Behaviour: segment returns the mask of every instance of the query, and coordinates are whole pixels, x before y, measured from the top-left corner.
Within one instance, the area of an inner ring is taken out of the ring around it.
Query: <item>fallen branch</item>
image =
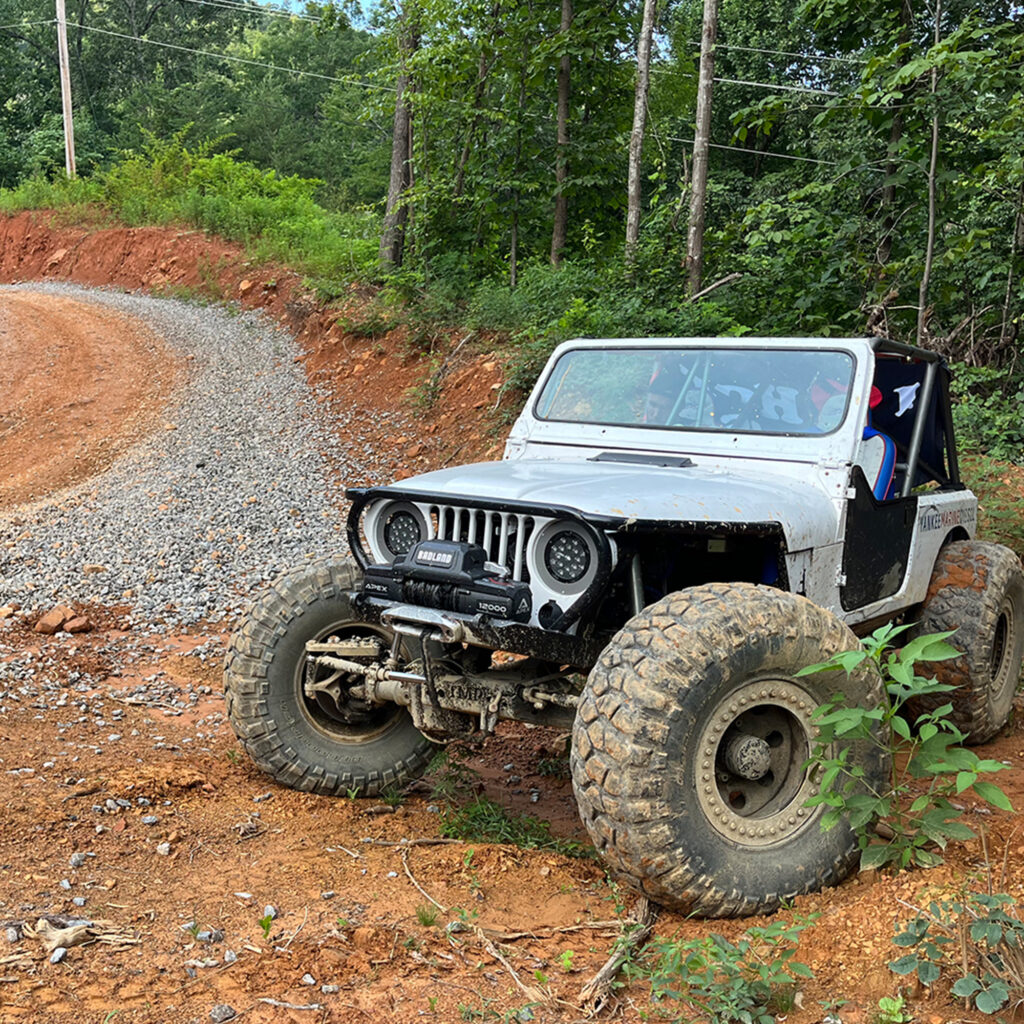
[[[401,859],[403,868],[407,876],[417,890],[432,904],[443,913],[447,913],[449,909],[433,898],[418,882],[412,873],[408,863],[408,851],[403,846],[401,854]]]
[[[493,940],[504,942],[526,938],[541,939],[557,934],[574,932],[586,930],[607,930],[620,927],[621,922],[617,920],[589,922],[560,927],[548,926],[537,930],[503,933],[496,932],[490,929],[485,929]]]
[[[98,785],[92,787],[74,791],[63,798],[61,802],[62,804],[75,799],[96,794],[102,792],[102,787]]]
[[[645,897],[641,897],[635,912],[632,927],[623,931],[623,938],[617,945],[609,959],[593,978],[582,987],[579,998],[581,1008],[590,1016],[597,1014],[606,1006],[612,992],[612,985],[623,965],[632,953],[646,942],[650,935],[658,916],[658,906],[652,903]]]
[[[307,922],[308,918],[308,906],[304,910],[304,917],[302,922],[289,937],[283,946],[278,946],[274,949],[279,952],[287,952],[291,944]]]
[[[464,844],[465,840],[444,838],[426,838],[396,841],[380,840],[366,838],[361,841],[364,845],[387,847],[402,847]]]
[[[123,697],[118,696],[109,691],[107,697],[115,701],[133,706],[156,707],[166,708],[180,714],[185,709],[166,701],[154,700],[146,700],[141,698]]]
[[[716,281],[689,297],[685,302],[692,303],[705,296],[713,291],[742,277],[744,275],[740,272],[733,272]]]
[[[315,1011],[324,1009],[324,1005],[319,1003],[305,1004],[296,1004],[267,997],[261,997],[257,1001],[277,1008],[281,1008],[298,1011]]]

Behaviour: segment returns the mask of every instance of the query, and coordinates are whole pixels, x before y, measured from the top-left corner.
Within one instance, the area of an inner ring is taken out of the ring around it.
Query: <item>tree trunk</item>
[[[692,185],[686,259],[688,274],[688,293],[694,296],[700,291],[703,271],[703,243],[713,82],[715,41],[717,29],[717,0],[704,0],[704,6],[697,104],[696,128],[692,166]]]
[[[1018,253],[1024,238],[1024,185],[1022,185],[1018,194],[1017,203],[1014,209],[1011,237],[1011,245],[1000,329],[999,354],[1001,358],[1012,341],[1016,332],[1016,327],[1011,318],[1010,311],[1013,295],[1014,271]]]
[[[573,0],[562,0],[560,30],[566,50],[560,60],[557,81],[557,123],[555,201],[550,257],[552,265],[559,266],[566,240],[568,206],[564,187],[568,174],[568,154],[569,136],[568,127],[570,88],[570,60],[567,37],[571,27],[573,16]]]
[[[639,234],[642,192],[642,154],[646,122],[649,85],[651,48],[657,0],[644,0],[642,23],[637,48],[637,72],[632,132],[630,136],[625,257],[627,273],[631,273],[634,265]]]
[[[415,50],[416,40],[403,24],[401,31],[400,49],[402,54],[402,67],[396,83],[396,105],[393,125],[392,148],[389,183],[379,251],[379,263],[385,272],[401,266],[404,254],[406,228],[408,221],[408,208],[405,201],[405,193],[410,183],[411,139],[412,116],[408,95],[411,88],[411,81],[406,66],[406,58]]]
[[[919,346],[923,344],[927,321],[927,302],[935,245],[936,205],[937,191],[936,171],[939,142],[939,113],[936,97],[938,85],[938,67],[932,66],[930,88],[934,109],[932,120],[931,145],[927,183],[928,187],[928,220],[925,261],[919,290],[916,341]],[[936,0],[935,13],[934,44],[937,48],[940,41],[941,0]]]
[[[880,266],[884,266],[890,261],[896,220],[895,215],[896,185],[893,179],[898,170],[897,159],[899,146],[903,133],[903,119],[901,111],[895,110],[891,124],[885,173],[888,183],[883,186],[881,201],[882,215],[882,231],[876,253],[876,260]],[[900,30],[897,41],[900,46],[909,42],[912,13],[909,9],[908,2],[903,2],[900,7]]]

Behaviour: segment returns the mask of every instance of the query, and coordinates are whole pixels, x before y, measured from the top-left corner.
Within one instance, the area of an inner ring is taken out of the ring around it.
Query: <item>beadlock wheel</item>
[[[722,699],[710,713],[709,721],[698,742],[701,757],[698,801],[712,827],[731,841],[755,847],[768,846],[802,826],[809,813],[804,803],[817,792],[814,777],[804,768],[811,754],[816,730],[810,715],[819,702],[805,689],[792,681],[771,678],[751,681]]]
[[[826,806],[806,807],[806,801],[817,792],[817,780],[807,763],[816,739],[813,711],[841,691],[848,703],[871,708],[885,699],[881,677],[869,658],[851,672],[823,672],[796,678],[798,670],[860,646],[856,637],[836,616],[799,596],[765,587],[739,583],[704,585],[666,596],[626,623],[593,668],[578,705],[571,757],[573,784],[583,821],[613,874],[669,909],[712,917],[769,913],[794,896],[839,882],[857,864],[858,839],[845,820],[824,833],[820,827]],[[849,763],[864,769],[860,787],[877,790],[889,782],[888,746],[882,734],[843,741]]]

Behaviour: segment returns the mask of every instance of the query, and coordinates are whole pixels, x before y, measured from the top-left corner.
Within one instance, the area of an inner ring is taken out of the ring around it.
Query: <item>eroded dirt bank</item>
[[[315,797],[274,786],[249,763],[224,719],[220,685],[221,632],[171,636],[130,619],[129,608],[88,608],[92,632],[43,636],[32,629],[42,609],[6,609],[0,583],[0,1022],[207,1022],[229,1005],[241,1020],[257,1022],[487,1020],[566,1022],[584,1019],[579,988],[607,958],[634,899],[612,888],[595,861],[488,842],[441,842],[442,795],[462,772],[441,769],[393,805]],[[55,230],[26,216],[0,222],[0,278],[43,277],[138,288],[201,280],[197,267],[216,267],[224,294],[265,308],[300,331],[305,371],[340,406],[407,407],[406,389],[420,383],[428,362],[397,334],[370,341],[347,335],[295,282],[274,270],[249,267],[232,247],[192,232]],[[800,899],[789,917],[808,921],[796,956],[815,972],[779,1013],[796,1024],[875,1021],[879,997],[896,995],[902,982],[885,967],[902,952],[891,944],[894,921],[993,869],[995,887],[1024,898],[1024,842],[1016,815],[990,811],[965,794],[966,821],[987,838],[950,846],[946,866],[925,872],[852,878],[836,890]],[[60,378],[45,369],[75,359],[54,349],[56,337],[97,312],[44,305],[21,317],[9,314],[24,372],[8,372],[0,418],[16,407],[25,438],[64,421],[68,433],[51,437],[73,447],[86,424],[74,410],[90,410],[111,451],[132,438],[117,409],[145,403],[156,411],[175,374],[143,327],[127,322],[96,322],[92,368],[105,384],[92,392],[70,373],[47,400],[17,400],[31,377],[41,390]],[[505,727],[467,762],[479,776],[468,783],[511,810],[550,819],[555,836],[582,839],[555,734]],[[482,417],[493,404],[501,367],[487,352],[455,366],[420,435],[396,434],[383,416],[376,443],[401,453],[404,473],[483,453],[497,445]],[[1008,765],[998,780],[1017,806],[1024,806],[1024,731],[1019,710],[1012,724],[981,753]],[[904,986],[909,1011],[926,1024],[985,1019],[964,1009],[943,980],[932,990]],[[57,927],[80,918],[94,922],[86,942],[55,958],[33,929],[46,917]],[[665,913],[656,934],[694,939],[716,931],[735,940],[754,922],[696,922]],[[643,980],[620,989],[601,1019],[659,1019]],[[668,1003],[668,1019],[692,1019],[691,1010]],[[37,455],[44,461],[60,444],[42,440]],[[17,537],[0,537],[7,553],[17,551]]]

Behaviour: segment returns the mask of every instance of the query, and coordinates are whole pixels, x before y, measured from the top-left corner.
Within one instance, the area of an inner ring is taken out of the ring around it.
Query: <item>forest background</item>
[[[287,261],[329,300],[359,281],[381,285],[353,328],[371,331],[404,321],[426,345],[443,324],[498,336],[514,387],[527,388],[553,345],[570,336],[847,335],[875,332],[937,348],[958,366],[958,421],[966,446],[1012,461],[1024,458],[1024,361],[1019,359],[1024,301],[1024,40],[1018,7],[1007,1],[718,0],[702,261],[696,281],[688,244],[703,3],[690,0],[615,3],[610,0],[386,0],[371,9],[314,4],[284,10],[245,0],[67,0],[78,178],[66,178],[55,22],[36,0],[0,0],[0,208],[104,208],[126,223],[188,223],[244,242],[257,257]],[[645,12],[652,26],[649,71],[644,42]],[[637,239],[626,244],[631,194]],[[637,157],[630,191],[630,143]]]

